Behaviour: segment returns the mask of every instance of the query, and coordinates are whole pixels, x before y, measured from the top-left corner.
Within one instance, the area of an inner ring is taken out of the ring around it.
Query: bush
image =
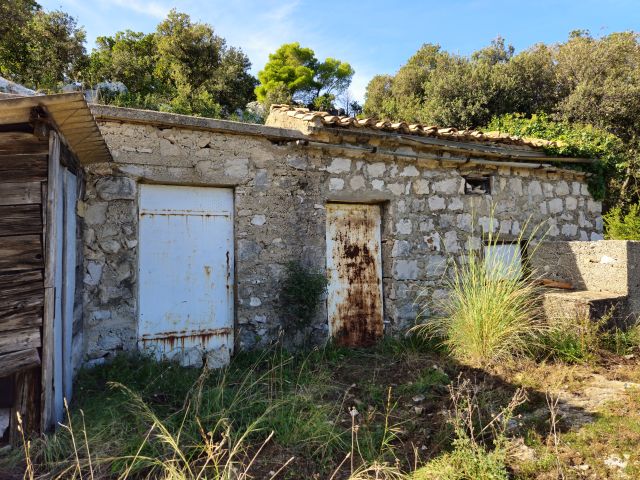
[[[624,213],[621,206],[617,206],[613,208],[604,216],[605,230],[607,239],[618,240],[640,240],[640,204],[630,205],[628,212]]]
[[[328,282],[326,276],[322,273],[312,271],[297,262],[291,262],[287,264],[286,275],[282,285],[281,296],[281,300],[287,326],[294,328],[297,330],[302,330],[309,326],[314,316],[321,298],[326,291]]]
[[[433,298],[430,287],[425,288],[418,295],[423,300],[421,316],[426,317],[424,323],[413,328],[417,333],[429,337],[440,337],[443,343],[457,359],[476,365],[486,365],[527,351],[543,327],[538,315],[537,288],[531,274],[523,270],[518,257],[504,259],[497,253],[486,259],[478,249],[470,248],[466,258],[452,261],[452,272],[444,276],[443,283],[449,294],[445,297]],[[489,251],[499,245],[497,234],[489,233],[486,244]],[[528,249],[528,241],[523,241],[521,235],[518,241],[522,252]],[[426,316],[432,311],[437,313],[431,316]],[[491,223],[488,230],[493,230]]]

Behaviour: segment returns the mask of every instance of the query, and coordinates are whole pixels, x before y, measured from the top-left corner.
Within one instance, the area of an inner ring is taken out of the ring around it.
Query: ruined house
[[[140,350],[189,365],[225,365],[234,351],[264,347],[282,334],[293,346],[307,336],[320,343],[330,338],[346,346],[367,346],[386,335],[404,330],[416,320],[415,293],[420,286],[431,285],[436,296],[446,293],[439,286],[447,255],[462,256],[468,248],[483,248],[483,230],[495,227],[506,255],[522,256],[516,241],[525,225],[546,224],[549,239],[593,241],[602,239],[601,203],[591,198],[585,173],[574,167],[590,160],[552,157],[543,152],[544,142],[502,135],[344,117],[283,106],[273,107],[265,126],[147,111],[85,104],[76,94],[0,101],[0,118],[6,119],[13,102],[23,102],[27,112],[49,112],[49,136],[59,131],[60,147],[76,170],[77,198],[70,191],[62,207],[77,225],[64,227],[63,250],[78,241],[76,252],[59,258],[60,248],[51,251],[52,209],[40,210],[45,224],[29,225],[42,231],[41,258],[33,265],[43,273],[41,309],[29,320],[42,336],[42,343],[31,345],[40,358],[44,389],[60,399],[67,384],[45,381],[44,364],[68,372],[55,347],[47,350],[47,338],[55,335],[54,322],[76,322],[68,328],[77,346],[60,350],[74,365],[101,363],[120,351]],[[314,271],[327,272],[329,283],[326,297],[311,324],[294,331],[283,324],[280,287],[287,262],[298,261]],[[63,304],[71,313],[67,319],[45,295],[54,280],[47,281],[47,264],[57,271],[75,272],[77,295],[68,294]],[[0,157],[0,204],[13,209],[29,196],[6,197],[15,180],[7,177],[5,165],[30,165],[13,151]],[[15,248],[14,258],[23,255],[20,242],[12,242],[3,215],[0,226],[0,250]],[[5,119],[0,146],[19,149],[15,138],[7,134],[18,123]],[[4,329],[13,297],[11,290],[4,290],[0,326]],[[22,270],[7,266],[2,257],[0,283]],[[53,165],[37,177],[51,189]],[[31,115],[22,116],[19,128],[36,128]],[[41,154],[51,162],[52,150],[45,138]],[[65,128],[76,128],[82,135],[68,137]],[[49,205],[50,198],[37,196],[40,205]],[[54,97],[58,114],[46,106]]]

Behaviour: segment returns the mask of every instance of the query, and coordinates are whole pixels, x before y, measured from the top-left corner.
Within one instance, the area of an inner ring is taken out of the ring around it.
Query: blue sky
[[[640,0],[554,0],[521,1],[515,0],[374,1],[240,0],[38,0],[47,10],[60,8],[74,15],[86,29],[90,48],[96,36],[109,34],[126,29],[150,32],[172,7],[191,15],[193,19],[210,23],[219,35],[225,37],[230,45],[241,47],[252,61],[254,74],[260,70],[268,58],[268,54],[282,44],[295,41],[314,49],[319,58],[330,56],[351,62],[356,72],[351,89],[354,98],[362,100],[367,83],[374,74],[393,73],[424,43],[437,43],[447,50],[461,54],[468,54],[501,35],[519,51],[539,42],[552,43],[565,40],[572,29],[587,29],[597,36],[624,30],[640,30]]]

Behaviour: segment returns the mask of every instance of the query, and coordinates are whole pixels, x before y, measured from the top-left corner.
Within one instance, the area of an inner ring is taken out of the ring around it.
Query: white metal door
[[[175,359],[184,365],[200,365],[206,357],[209,366],[216,367],[228,363],[233,347],[233,321],[234,315],[233,270],[234,260],[233,237],[233,190],[221,188],[186,187],[159,185],[140,185],[139,234],[139,347],[159,358]]]
[[[329,328],[331,334],[337,344],[348,346],[367,346],[376,342],[383,334],[383,313],[381,259],[381,220],[379,205],[353,204],[328,204],[326,208],[327,222],[326,237],[327,251],[328,289],[327,304]]]

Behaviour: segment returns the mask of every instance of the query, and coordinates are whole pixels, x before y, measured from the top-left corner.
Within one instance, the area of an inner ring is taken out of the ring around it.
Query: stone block
[[[331,163],[327,169],[328,173],[337,174],[346,173],[351,171],[352,161],[347,158],[334,158]]]
[[[96,191],[102,200],[108,201],[120,199],[121,200],[133,200],[136,196],[136,182],[130,178],[122,176],[108,176],[99,179],[96,184]]]
[[[394,278],[398,280],[414,280],[418,278],[418,267],[417,260],[394,260]]]

